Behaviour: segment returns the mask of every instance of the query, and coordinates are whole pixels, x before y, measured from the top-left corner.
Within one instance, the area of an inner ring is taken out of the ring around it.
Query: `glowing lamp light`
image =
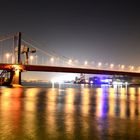
[[[90,81],[90,84],[93,84],[93,81]]]
[[[6,54],[7,64],[8,62],[8,58],[9,60],[10,55],[11,54],[7,53]]]
[[[114,64],[110,64],[110,68],[114,68]]]
[[[6,57],[9,58],[10,54],[8,53],[7,52]]]
[[[100,63],[99,61],[98,66],[101,67],[102,65],[101,61]]]
[[[131,71],[135,70],[134,69],[134,66],[131,66]]]
[[[70,58],[68,62],[70,65],[72,62],[72,60]]]
[[[54,58],[53,57],[49,60],[52,62],[54,62]]]
[[[122,71],[125,67],[125,65],[121,65],[121,66]]]
[[[33,60],[33,56],[30,56],[30,59]]]
[[[30,58],[32,61],[34,57],[31,55]]]
[[[85,60],[84,65],[88,65],[88,61],[86,61]]]
[[[30,56],[31,64],[32,64],[34,57],[32,55]]]

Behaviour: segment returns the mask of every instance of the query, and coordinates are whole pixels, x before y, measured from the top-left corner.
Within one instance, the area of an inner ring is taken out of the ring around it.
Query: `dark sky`
[[[20,31],[32,37],[33,39],[42,44],[46,44],[46,48],[42,48],[47,50],[47,47],[53,50],[59,54],[69,57],[78,59],[83,60],[87,59],[96,61],[107,62],[111,63],[112,62],[116,64],[139,65],[140,55],[140,4],[134,1],[130,2],[121,0],[103,1],[93,1],[92,3],[86,0],[84,1],[74,1],[70,0],[60,1],[46,0],[42,1],[40,0],[36,1],[26,0],[23,1],[17,0],[10,1],[6,0],[0,3],[0,33],[1,35],[9,33],[16,32]]]

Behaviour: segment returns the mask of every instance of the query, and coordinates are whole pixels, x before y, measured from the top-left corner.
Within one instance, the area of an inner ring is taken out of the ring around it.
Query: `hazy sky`
[[[35,40],[42,44],[44,44],[59,54],[69,57],[78,59],[83,60],[87,59],[91,60],[92,59],[97,62],[99,61],[120,64],[118,63],[125,64],[140,65],[139,61],[140,59],[140,4],[134,2],[134,0],[131,2],[120,0],[114,1],[116,0],[106,1],[107,0],[99,1],[101,0],[89,2],[87,0],[83,1],[77,1],[67,0],[63,1],[55,0],[57,1],[49,0],[39,1],[23,0],[25,1],[15,0],[9,1],[3,0],[0,5],[0,34],[5,34],[20,31],[30,36]]]

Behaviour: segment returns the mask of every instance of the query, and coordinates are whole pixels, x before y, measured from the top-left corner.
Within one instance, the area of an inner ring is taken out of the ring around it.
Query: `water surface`
[[[119,88],[117,89],[105,87],[99,88],[95,88],[81,87],[75,88],[71,87],[63,88],[0,88],[0,140],[103,140],[121,140],[128,139],[126,140],[140,139],[140,88]]]

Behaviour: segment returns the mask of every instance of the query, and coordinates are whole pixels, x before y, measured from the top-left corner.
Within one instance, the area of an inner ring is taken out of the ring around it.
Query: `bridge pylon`
[[[17,55],[16,59],[17,59],[15,63],[18,64],[18,65],[13,65],[12,73],[11,76],[12,80],[11,85],[14,86],[21,86],[21,69],[17,66],[20,65],[21,63],[21,40],[22,34],[23,33],[19,32],[14,36],[14,50],[17,46]]]

